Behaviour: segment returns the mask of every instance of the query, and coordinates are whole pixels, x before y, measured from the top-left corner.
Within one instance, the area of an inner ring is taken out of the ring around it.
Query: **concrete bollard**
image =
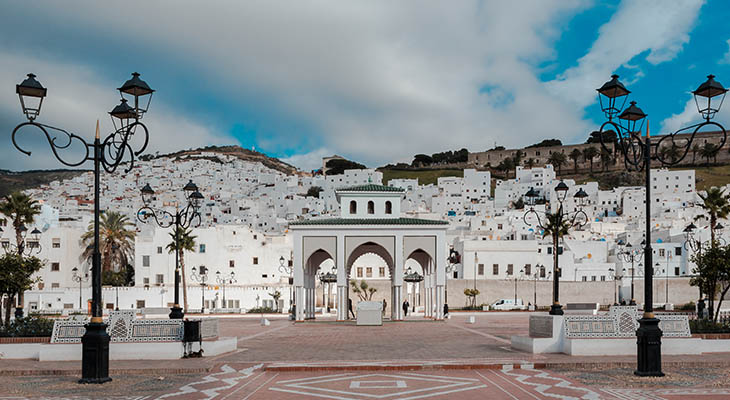
[[[467,323],[470,324],[475,324],[476,317],[474,316],[469,316],[467,320]]]

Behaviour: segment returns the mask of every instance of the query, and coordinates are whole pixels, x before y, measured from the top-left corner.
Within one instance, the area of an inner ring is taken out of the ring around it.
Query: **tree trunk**
[[[728,285],[724,287],[721,293],[721,295],[718,302],[714,316],[714,322],[717,322],[719,316],[720,308],[721,310],[721,305],[723,301],[725,296],[730,288],[730,283],[728,283]]]
[[[14,301],[14,296],[10,295],[7,296],[5,303],[6,307],[5,308],[6,312],[4,322],[5,320],[5,326],[9,326],[10,322],[10,318],[12,309],[12,305]]]
[[[593,160],[592,158],[589,160],[590,164],[590,172],[593,173]]]
[[[183,308],[185,313],[189,312],[188,311],[187,287],[186,280],[185,270],[184,255],[184,250],[179,250],[180,271],[181,277],[181,282],[183,293]]]

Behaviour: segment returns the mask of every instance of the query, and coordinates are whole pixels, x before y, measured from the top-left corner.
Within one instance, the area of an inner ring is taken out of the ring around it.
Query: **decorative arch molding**
[[[320,249],[313,252],[304,264],[305,266],[305,273],[310,274],[316,274],[319,267],[323,262],[329,259],[335,260],[326,250]]]
[[[337,240],[336,236],[306,236],[302,238],[302,260],[304,261],[303,265],[306,266],[308,259],[316,252],[321,250],[329,254],[331,259],[336,260],[337,252]]]
[[[346,266],[347,275],[349,275],[352,267],[356,260],[362,256],[369,253],[375,254],[384,260],[388,266],[392,280],[394,269],[394,262],[392,257],[385,248],[380,245],[373,242],[366,242],[354,249],[348,256]]]
[[[405,258],[410,258],[413,253],[417,251],[421,251],[425,253],[434,260],[436,260],[438,256],[436,249],[437,249],[437,236],[403,236],[403,254],[409,256]]]
[[[432,257],[428,253],[423,250],[419,248],[408,255],[405,260],[412,259],[418,263],[421,267],[424,274],[431,273],[432,263],[430,263]]]
[[[351,255],[361,246],[368,243],[368,248],[374,249],[373,251],[367,251],[359,255],[371,252],[376,254],[383,258],[392,270],[394,263],[395,256],[396,240],[395,236],[347,236],[344,238],[345,246],[344,250],[347,272],[357,257],[351,260]],[[383,249],[381,250],[376,249],[376,247]]]

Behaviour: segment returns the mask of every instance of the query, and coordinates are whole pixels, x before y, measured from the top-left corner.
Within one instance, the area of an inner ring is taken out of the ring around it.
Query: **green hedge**
[[[707,319],[700,319],[698,320],[689,320],[691,333],[730,333],[730,324],[717,323]]]
[[[261,313],[277,313],[279,312],[274,309],[269,307],[258,307],[247,310],[249,311],[246,312],[250,314]]]
[[[34,316],[29,316],[11,321],[9,326],[0,326],[0,337],[49,337],[52,335],[54,320],[42,317]]]

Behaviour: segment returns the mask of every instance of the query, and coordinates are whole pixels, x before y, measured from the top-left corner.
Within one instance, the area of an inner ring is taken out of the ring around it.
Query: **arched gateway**
[[[448,256],[445,235],[449,222],[400,217],[400,204],[404,193],[402,189],[379,185],[370,184],[341,189],[336,191],[341,210],[341,218],[315,219],[294,222],[289,225],[294,241],[293,259],[296,313],[296,320],[314,319],[316,275],[321,264],[331,258],[337,268],[337,320],[346,320],[348,312],[349,284],[349,272],[356,260],[364,254],[375,254],[384,260],[388,267],[391,278],[391,318],[395,320],[403,319],[402,303],[405,296],[403,282],[406,260],[411,259],[420,264],[424,273],[425,307],[425,317],[443,320],[444,289],[446,260]]]

